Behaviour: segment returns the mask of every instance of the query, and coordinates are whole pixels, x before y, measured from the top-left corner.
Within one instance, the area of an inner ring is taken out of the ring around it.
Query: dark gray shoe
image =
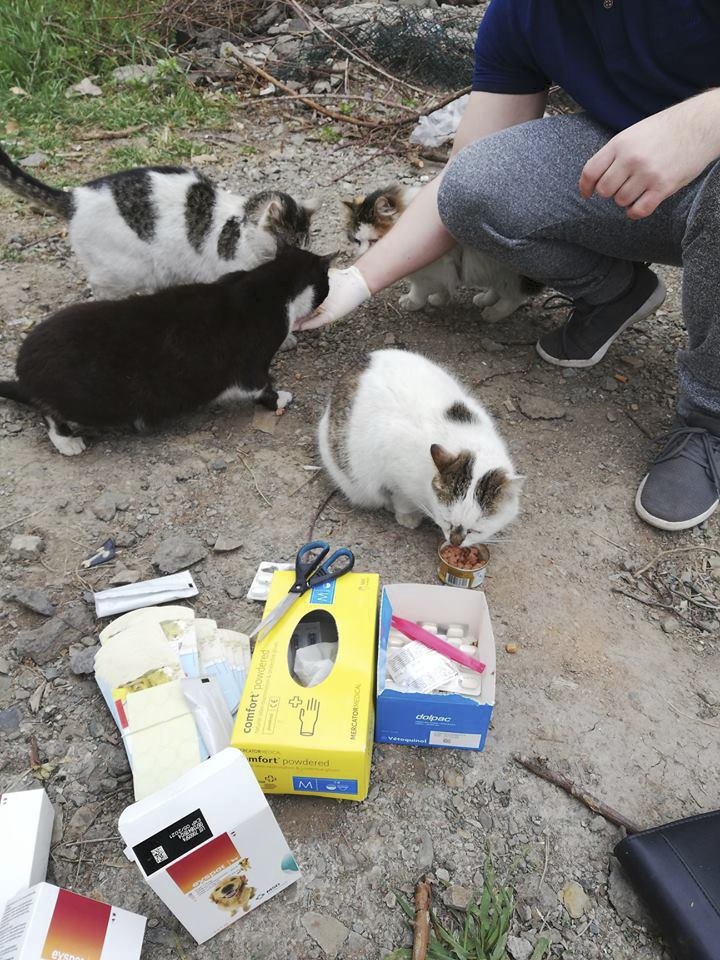
[[[581,300],[569,301],[573,308],[566,322],[560,327],[544,335],[537,341],[536,350],[543,359],[552,364],[563,367],[587,368],[596,364],[603,358],[614,341],[632,324],[649,316],[662,305],[666,295],[665,286],[658,276],[644,264],[638,263],[633,265],[633,278],[627,290],[613,301],[604,304],[590,305]]]
[[[681,420],[665,438],[665,445],[640,484],[636,495],[635,506],[638,515],[648,523],[661,529],[673,531],[687,529],[702,523],[718,508],[720,494],[720,419],[697,413]]]

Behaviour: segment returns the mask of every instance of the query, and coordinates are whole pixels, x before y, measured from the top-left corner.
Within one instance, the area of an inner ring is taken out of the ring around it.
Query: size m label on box
[[[209,840],[213,835],[201,810],[197,809],[133,847],[133,851],[146,876],[150,876],[159,870],[165,868],[182,856]]]
[[[293,776],[293,789],[299,792],[319,792],[338,795],[349,794],[354,794],[358,792],[358,781],[353,779],[323,778],[300,776]]]

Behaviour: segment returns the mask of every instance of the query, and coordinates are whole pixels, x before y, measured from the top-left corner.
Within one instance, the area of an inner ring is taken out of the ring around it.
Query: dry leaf
[[[6,122],[5,127],[6,133],[11,134],[17,134],[20,130],[20,125],[16,120],[11,120]]]
[[[22,88],[17,86],[10,87],[10,93],[16,96],[28,96],[27,91]]]

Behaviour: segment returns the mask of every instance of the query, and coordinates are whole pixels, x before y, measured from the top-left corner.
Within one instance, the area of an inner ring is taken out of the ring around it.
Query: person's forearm
[[[363,276],[371,293],[376,293],[400,279],[432,263],[453,247],[455,241],[443,226],[437,208],[437,194],[443,173],[425,186],[391,230],[355,263]],[[543,116],[547,94],[509,95],[476,92],[471,95],[454,142],[453,154],[474,141],[511,126]]]

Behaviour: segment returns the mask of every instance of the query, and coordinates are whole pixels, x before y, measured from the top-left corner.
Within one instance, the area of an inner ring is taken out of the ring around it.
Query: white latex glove
[[[371,293],[363,276],[355,265],[345,269],[330,269],[329,274],[329,290],[328,295],[321,305],[311,314],[296,321],[294,326],[294,330],[304,330],[315,329],[340,319],[354,310],[371,297]]]

